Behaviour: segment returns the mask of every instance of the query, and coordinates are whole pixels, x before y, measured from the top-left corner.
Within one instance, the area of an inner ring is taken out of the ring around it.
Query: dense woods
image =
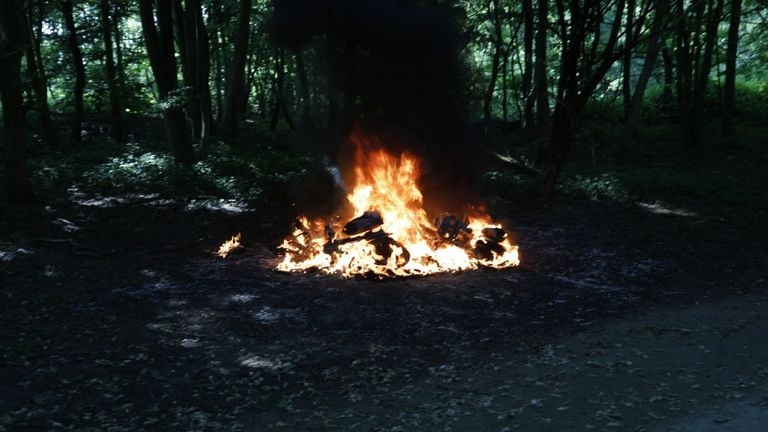
[[[191,165],[204,160],[217,145],[237,138],[242,127],[274,135],[294,130],[310,154],[335,156],[336,142],[359,119],[386,121],[413,131],[426,142],[456,133],[456,121],[472,132],[472,143],[445,143],[450,152],[477,149],[506,154],[507,169],[533,178],[542,196],[551,196],[572,153],[591,153],[592,163],[613,166],[631,164],[657,145],[648,145],[647,128],[668,125],[667,147],[696,155],[708,149],[732,149],[752,145],[739,129],[754,129],[767,100],[765,79],[765,36],[768,26],[762,0],[530,0],[362,2],[342,1],[177,0],[173,1],[12,1],[4,2],[1,29],[4,173],[7,197],[13,201],[29,201],[41,184],[41,172],[26,168],[29,162],[62,153],[74,158],[87,147],[144,141],[135,119],[162,116],[167,134],[160,138],[177,164]],[[94,126],[108,123],[110,132]]]
[[[768,0],[0,0],[0,431],[662,431],[768,431],[768,247]]]

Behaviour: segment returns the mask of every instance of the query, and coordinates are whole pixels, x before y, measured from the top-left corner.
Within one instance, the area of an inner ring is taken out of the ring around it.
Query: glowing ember
[[[423,196],[417,185],[420,175],[418,158],[408,153],[395,156],[381,149],[370,149],[354,135],[352,140],[357,146],[354,174],[354,187],[347,197],[354,212],[347,219],[313,220],[303,217],[298,219],[293,231],[279,247],[285,251],[284,259],[276,268],[282,271],[305,271],[315,269],[348,277],[356,275],[373,275],[382,277],[418,275],[473,269],[483,266],[497,268],[511,267],[519,264],[517,245],[512,245],[503,229],[486,215],[470,215],[464,219],[449,215],[442,215],[433,222],[423,208]]]
[[[240,240],[241,242],[241,233],[239,233],[233,236],[232,236],[230,240],[225,241],[219,248],[217,255],[223,258],[225,258],[234,251],[241,247]]]

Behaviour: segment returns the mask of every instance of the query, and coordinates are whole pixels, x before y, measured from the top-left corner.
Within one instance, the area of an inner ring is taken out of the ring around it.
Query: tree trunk
[[[522,82],[523,106],[522,126],[526,129],[531,129],[534,125],[534,105],[536,101],[533,95],[533,59],[534,49],[533,45],[534,41],[534,23],[533,0],[523,0],[523,13],[524,29],[523,42],[524,58]]]
[[[559,30],[562,38],[561,67],[560,79],[558,83],[558,96],[550,134],[551,138],[545,154],[544,168],[545,172],[542,184],[542,193],[545,198],[553,192],[558,178],[574,140],[581,116],[588,101],[614,62],[622,57],[625,49],[631,49],[637,41],[628,37],[627,43],[617,50],[617,43],[622,23],[621,19],[625,2],[621,0],[614,3],[613,20],[608,37],[602,35],[599,26],[594,27],[591,23],[604,20],[608,10],[597,8],[582,9],[577,2],[570,2],[566,5],[563,0],[556,0]],[[572,18],[569,25],[567,17]]]
[[[27,202],[32,199],[32,190],[26,161],[25,148],[25,133],[26,119],[23,107],[23,101],[21,77],[21,58],[28,40],[27,27],[24,22],[24,13],[20,0],[0,1],[0,77],[0,98],[2,102],[3,116],[3,128],[2,139],[5,168],[6,194],[10,202],[16,203]]]
[[[739,31],[742,0],[731,0],[730,9],[730,15],[728,37],[726,55],[726,62],[724,92],[722,120],[722,133],[724,137],[731,137],[736,133],[734,120],[735,106],[735,89],[736,65],[739,36]]]
[[[548,79],[546,66],[547,44],[548,0],[538,0],[538,5],[535,41],[535,63],[534,67],[535,71],[534,81],[535,85],[536,115],[536,124],[537,134],[544,139],[549,130],[549,122],[550,114],[548,90]]]
[[[192,13],[194,22],[197,60],[195,66],[196,81],[197,85],[195,90],[200,103],[201,129],[199,140],[200,146],[200,151],[204,153],[208,151],[208,137],[213,127],[213,122],[212,105],[210,83],[210,68],[211,66],[209,37],[204,22],[200,0],[188,0],[188,7]]]
[[[633,50],[626,50],[622,63],[622,87],[624,114],[625,121],[627,118],[628,120],[631,103],[632,95],[631,89],[632,61]],[[627,38],[630,38],[634,27],[634,20],[635,0],[628,0],[625,33]]]
[[[84,113],[85,70],[82,53],[79,44],[76,27],[73,15],[73,0],[63,0],[61,6],[67,32],[67,40],[75,68],[74,104],[75,110],[75,115],[72,122],[71,133],[71,138],[75,141],[80,141],[81,137],[82,124]]]
[[[26,48],[26,54],[27,70],[32,86],[35,99],[35,104],[39,119],[42,135],[48,147],[52,149],[58,148],[59,144],[59,138],[52,120],[48,103],[47,90],[47,79],[44,66],[40,52],[40,46],[39,37],[33,30],[32,23],[33,19],[31,5],[26,14],[26,28],[28,31],[28,39],[30,42]],[[38,15],[38,19],[42,21],[42,13]],[[43,8],[42,4],[37,7]]]
[[[124,139],[122,117],[122,109],[120,101],[120,92],[114,56],[112,40],[112,25],[110,21],[110,6],[108,0],[100,0],[100,15],[102,31],[105,49],[105,66],[107,82],[110,93],[110,103],[113,127],[114,138],[117,143],[124,143]]]
[[[665,46],[662,50],[662,55],[664,71],[663,92],[660,104],[662,110],[669,111],[671,107],[673,95],[673,91],[675,87],[675,78],[674,57],[669,47]]]
[[[174,7],[178,42],[185,84],[190,90],[187,109],[189,117],[192,121],[194,138],[198,140],[201,153],[207,151],[207,138],[210,131],[212,120],[209,78],[210,62],[208,37],[202,17],[201,5],[199,0],[186,0],[183,8],[181,0],[175,0]]]
[[[299,82],[299,89],[303,107],[302,116],[302,121],[307,129],[314,130],[315,126],[312,114],[312,105],[311,103],[309,86],[306,69],[303,58],[303,55],[301,51],[297,51],[296,56],[295,54],[296,62],[297,74]]]
[[[158,90],[159,101],[166,105],[163,112],[169,141],[174,158],[179,163],[190,164],[196,159],[189,134],[189,130],[181,107],[172,98],[178,89],[177,68],[174,52],[172,16],[172,6],[170,2],[162,0],[158,1],[156,18],[152,0],[139,0],[139,7],[143,33],[151,66],[154,74]]]
[[[270,130],[275,131],[281,114],[282,114],[290,130],[295,130],[295,126],[293,122],[286,103],[284,93],[285,93],[284,86],[285,78],[284,55],[283,49],[277,48],[275,54],[275,72],[273,96],[274,96],[274,108],[270,125]]]
[[[499,5],[499,0],[491,0],[491,4],[493,8],[493,14],[492,16],[494,28],[494,51],[492,59],[491,74],[486,90],[483,101],[484,121],[486,132],[492,119],[492,102],[499,70],[500,62],[503,50],[503,46]]]
[[[120,4],[116,1],[112,9],[112,17],[111,21],[112,27],[112,33],[114,37],[114,47],[118,80],[118,84],[117,86],[120,92],[120,96],[122,97],[122,93],[126,82],[125,69],[123,60],[122,39],[122,33],[120,25],[121,15]]]
[[[231,73],[229,79],[224,107],[224,114],[222,124],[223,129],[232,136],[236,136],[238,131],[238,126],[239,114],[238,109],[244,89],[245,66],[247,58],[248,41],[251,4],[251,0],[240,0],[239,7],[239,18]]]
[[[717,28],[722,17],[723,0],[709,0],[691,4],[687,11],[684,0],[677,0],[676,5],[678,16],[676,28],[677,78],[679,121],[683,147],[690,149],[697,149],[701,147],[701,130],[703,123],[703,107],[706,95],[715,44],[717,40]]]
[[[623,163],[627,153],[632,147],[634,136],[640,116],[645,91],[658,57],[660,48],[661,34],[663,30],[665,17],[668,13],[668,9],[666,6],[666,0],[656,0],[657,8],[655,13],[650,35],[647,44],[647,51],[641,72],[636,84],[634,92],[631,96],[631,101],[627,113],[627,117],[622,139],[619,143],[617,159],[617,162]]]

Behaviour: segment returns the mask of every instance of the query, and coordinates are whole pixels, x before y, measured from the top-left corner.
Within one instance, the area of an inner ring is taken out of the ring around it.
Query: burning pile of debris
[[[420,174],[418,157],[405,152],[396,157],[380,147],[374,149],[358,144],[354,169],[354,186],[346,197],[352,209],[347,219],[336,216],[326,219],[311,220],[302,216],[296,222],[293,230],[279,247],[286,252],[284,258],[277,268],[282,271],[303,271],[316,270],[344,276],[369,276],[384,277],[422,275],[487,267],[504,268],[519,265],[518,248],[511,243],[506,231],[486,214],[475,210],[462,218],[446,213],[434,219],[429,218],[423,207],[423,196],[417,184]]]
[[[324,223],[311,223],[304,217],[296,221],[293,233],[280,247],[287,252],[283,261],[277,268],[283,271],[299,271],[318,270],[350,276],[355,275],[387,277],[430,274],[439,272],[472,269],[480,267],[503,268],[519,264],[517,248],[509,242],[506,231],[496,223],[484,227],[478,219],[473,223],[467,218],[461,219],[454,215],[444,214],[434,220],[434,225],[420,227],[425,235],[426,244],[418,243],[412,246],[416,252],[413,256],[408,247],[383,228],[384,220],[379,211],[369,210],[342,225],[335,220],[329,220]]]

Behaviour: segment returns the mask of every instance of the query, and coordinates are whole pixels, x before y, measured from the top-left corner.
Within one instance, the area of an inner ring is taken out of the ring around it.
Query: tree
[[[28,33],[20,0],[0,1],[0,77],[0,98],[3,110],[3,143],[5,171],[6,194],[10,202],[26,202],[32,198],[32,192],[26,160],[25,151],[25,135],[26,118],[23,106],[21,75],[21,58],[29,41],[27,37]]]
[[[32,87],[42,135],[48,147],[54,149],[59,146],[59,142],[58,135],[51,117],[48,101],[47,88],[47,78],[40,48],[41,40],[41,31],[44,5],[42,3],[37,5],[39,12],[35,17],[33,14],[33,5],[30,4],[27,8],[25,16],[25,27],[28,31],[28,38],[29,42],[26,46],[26,56],[27,71]],[[34,29],[33,22],[35,23]]]
[[[205,152],[207,148],[208,136],[212,128],[213,121],[209,80],[211,64],[210,60],[208,34],[203,19],[200,0],[186,0],[183,7],[181,0],[175,0],[174,5],[178,42],[185,84],[190,91],[188,99],[188,115],[192,121],[194,137],[198,140],[201,152]]]
[[[538,135],[542,137],[546,136],[548,132],[550,114],[549,103],[547,65],[547,37],[548,15],[548,6],[549,0],[538,0],[537,19],[536,25],[535,46],[534,83],[536,108],[536,127]]]
[[[631,146],[640,116],[641,108],[646,88],[658,58],[661,44],[661,36],[666,25],[666,21],[669,11],[669,0],[655,0],[655,10],[653,22],[647,42],[647,49],[645,58],[642,69],[635,86],[634,93],[625,89],[625,98],[629,97],[630,101],[625,101],[626,111],[626,121],[622,140],[618,143],[618,151],[617,160],[622,163],[626,155],[625,153]]]
[[[722,15],[723,0],[702,0],[691,3],[686,9],[686,0],[675,0],[673,7],[675,19],[675,51],[677,63],[676,76],[678,115],[683,147],[691,149],[701,148],[701,127],[703,123],[703,108],[711,70],[714,49],[717,39],[717,29]]]
[[[273,82],[273,93],[274,105],[272,117],[270,124],[270,130],[275,131],[281,114],[291,130],[296,129],[284,97],[285,92],[284,88],[285,84],[285,65],[284,67],[285,58],[284,49],[280,48],[275,48],[274,65],[275,70]]]
[[[562,168],[575,138],[584,109],[599,83],[603,80],[610,67],[638,42],[640,31],[650,10],[650,3],[646,4],[633,22],[635,30],[625,35],[625,43],[619,47],[618,42],[626,0],[610,0],[602,1],[592,0],[570,1],[566,4],[564,0],[555,0],[557,14],[558,30],[562,46],[560,61],[560,78],[558,84],[555,108],[552,121],[549,144],[544,152],[544,176],[542,186],[543,196],[549,196],[553,191]],[[603,35],[602,28],[607,17],[611,17],[608,35]]]
[[[533,58],[534,50],[533,46],[534,38],[534,23],[533,0],[523,0],[523,10],[524,32],[523,40],[524,62],[522,81],[523,107],[522,123],[524,128],[529,129],[533,127],[534,123],[534,109],[535,99],[533,96]]]
[[[239,16],[233,62],[228,80],[227,91],[224,104],[224,113],[222,121],[222,128],[229,134],[233,136],[237,135],[239,112],[238,108],[241,102],[242,95],[245,88],[244,83],[248,44],[250,15],[251,9],[251,0],[240,0],[239,7]]]
[[[194,163],[195,155],[185,117],[178,101],[178,90],[177,68],[174,50],[172,10],[171,1],[157,0],[156,11],[153,0],[139,0],[139,7],[142,29],[151,67],[156,81],[160,103],[164,105],[163,112],[168,138],[174,158],[178,163],[189,164]]]
[[[723,136],[728,137],[733,136],[735,132],[734,114],[735,110],[735,90],[736,66],[739,38],[739,30],[741,15],[741,10],[742,0],[731,0],[730,5],[730,15],[726,55],[725,82],[723,92],[722,129]]]
[[[494,31],[493,38],[494,49],[493,53],[491,71],[491,76],[487,85],[483,101],[483,112],[486,130],[490,124],[492,115],[491,106],[499,72],[501,59],[504,53],[502,33],[502,24],[499,0],[491,0],[491,5],[492,11],[490,16],[492,21]]]
[[[68,45],[70,50],[75,68],[74,101],[75,113],[71,127],[71,138],[75,141],[80,141],[81,137],[82,124],[84,113],[84,91],[86,82],[85,70],[85,66],[83,62],[83,55],[79,44],[76,25],[73,14],[73,0],[65,0],[61,2],[61,10],[64,17],[67,34]]]
[[[105,51],[105,69],[107,82],[110,94],[110,103],[113,127],[113,134],[114,138],[117,143],[124,143],[124,138],[122,116],[122,109],[120,101],[121,94],[118,79],[117,71],[114,58],[113,42],[112,41],[113,37],[112,33],[113,25],[110,18],[111,9],[108,0],[100,0],[100,20]]]

